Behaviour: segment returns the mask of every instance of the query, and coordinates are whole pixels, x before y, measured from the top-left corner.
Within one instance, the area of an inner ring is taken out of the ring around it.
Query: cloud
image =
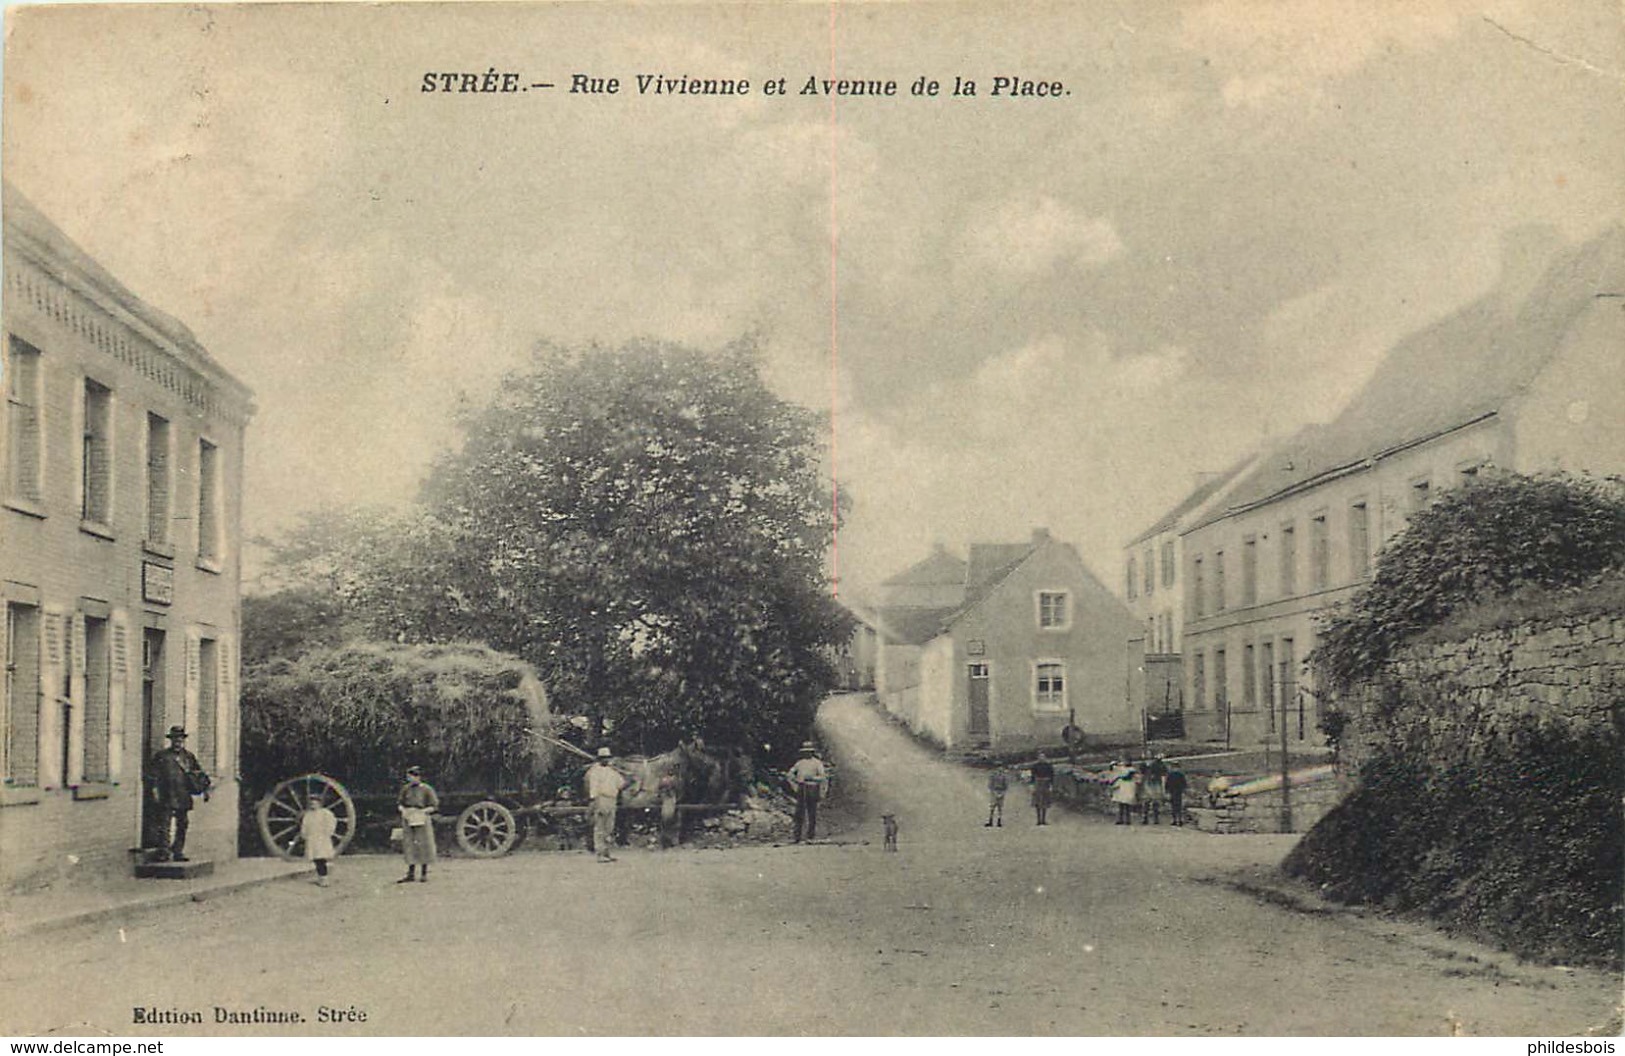
[[[1466,0],[1438,0],[1420,4],[1401,0],[1218,0],[1185,10],[1178,40],[1182,47],[1202,54],[1224,77],[1220,91],[1227,107],[1257,107],[1283,97],[1305,94],[1313,96],[1324,82],[1355,72],[1383,51],[1426,49],[1455,36],[1463,18],[1481,7]]]
[[[1045,274],[1059,265],[1073,263],[1090,268],[1099,266],[1119,255],[1125,247],[1111,222],[1106,218],[1089,216],[1048,196],[1006,202],[970,223],[964,236],[968,263],[988,267],[1007,275],[1029,277]]]

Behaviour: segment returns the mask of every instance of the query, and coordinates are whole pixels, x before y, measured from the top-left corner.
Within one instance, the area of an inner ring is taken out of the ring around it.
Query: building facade
[[[1183,736],[1182,720],[1167,721],[1166,716],[1182,716],[1185,703],[1181,646],[1185,618],[1182,531],[1220,503],[1229,485],[1252,463],[1251,457],[1220,472],[1199,474],[1192,492],[1124,547],[1124,596],[1140,630],[1129,642],[1126,657],[1129,673],[1129,693],[1132,704],[1161,725],[1156,731],[1171,736]]]
[[[1181,530],[1184,591],[1183,679],[1188,734],[1242,746],[1259,743],[1322,744],[1318,723],[1323,704],[1304,661],[1314,647],[1317,622],[1367,581],[1382,546],[1440,491],[1500,470],[1625,473],[1625,422],[1609,394],[1625,391],[1625,232],[1617,228],[1561,256],[1532,283],[1507,282],[1484,299],[1396,346],[1344,412],[1328,425],[1308,428],[1262,457],[1228,488],[1220,505]]]
[[[253,410],[250,392],[210,358],[184,326],[139,300],[8,186],[4,202],[4,304],[0,423],[0,595],[5,679],[0,693],[0,881],[13,886],[72,872],[128,869],[155,819],[144,816],[143,767],[173,724],[187,727],[192,749],[216,782],[210,799],[195,810],[187,849],[194,858],[230,858],[236,854],[240,528],[244,432]]]
[[[878,631],[877,694],[885,707],[918,734],[946,747],[1018,747],[1060,743],[1064,727],[1075,724],[1089,737],[1120,743],[1138,736],[1138,715],[1128,707],[1121,647],[1134,624],[1123,604],[1087,570],[1075,549],[1041,529],[1025,544],[973,544],[964,563],[941,551],[889,583],[906,589],[891,593],[867,618]],[[926,599],[948,604],[924,605]],[[885,604],[900,599],[913,604]]]

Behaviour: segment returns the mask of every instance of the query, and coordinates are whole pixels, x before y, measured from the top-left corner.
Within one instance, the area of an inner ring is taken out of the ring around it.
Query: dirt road
[[[839,787],[828,812],[828,843],[715,851],[624,851],[616,864],[597,865],[587,853],[519,853],[498,861],[443,860],[429,884],[398,885],[395,859],[343,858],[330,888],[287,882],[112,924],[89,926],[9,943],[0,970],[0,1033],[771,1034],[1533,1035],[1617,1029],[1618,979],[1601,973],[1520,966],[1489,951],[1383,920],[1292,912],[1236,891],[1226,879],[1274,866],[1291,837],[1215,837],[1166,827],[1126,828],[1056,810],[1049,827],[1034,827],[1024,791],[1013,790],[1005,828],[986,829],[981,779],[920,749],[855,696],[827,702],[819,724],[839,766]],[[242,1013],[287,1010],[303,1022],[217,1024],[215,1006]],[[137,1008],[200,1013],[202,1025],[132,1023]],[[878,815],[893,809],[902,823],[900,854],[880,850]],[[322,1007],[366,1015],[365,1022],[320,1022]]]

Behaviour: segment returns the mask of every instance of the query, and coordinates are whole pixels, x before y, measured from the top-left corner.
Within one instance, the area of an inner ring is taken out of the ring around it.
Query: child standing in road
[[[304,842],[306,858],[314,862],[317,874],[316,885],[327,887],[329,862],[336,856],[334,842],[337,826],[337,817],[325,804],[322,794],[319,790],[311,793],[305,802],[305,808],[300,820],[300,833]]]
[[[1009,774],[1000,763],[996,763],[988,778],[989,804],[989,817],[984,827],[1002,827],[1002,818],[1004,802],[1009,785]]]

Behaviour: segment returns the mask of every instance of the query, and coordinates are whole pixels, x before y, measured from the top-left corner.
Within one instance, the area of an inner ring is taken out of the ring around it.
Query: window
[[[1290,637],[1280,639],[1278,677],[1280,706],[1283,713],[1283,723],[1287,720],[1288,711],[1293,705],[1296,699],[1296,686],[1294,652],[1294,642]],[[1300,716],[1298,736],[1301,740],[1304,735]]]
[[[1412,482],[1410,490],[1410,510],[1414,512],[1425,508],[1430,500],[1430,482],[1426,477]]]
[[[1149,546],[1143,553],[1143,588],[1145,596],[1150,596],[1154,593],[1155,579],[1155,569],[1154,552]]]
[[[1227,657],[1225,649],[1221,648],[1214,651],[1213,680],[1213,697],[1216,710],[1223,712],[1227,709],[1228,704],[1227,683]]]
[[[1163,652],[1172,653],[1177,651],[1172,634],[1172,613],[1165,613],[1160,616],[1162,627],[1162,634]]]
[[[83,394],[83,431],[81,453],[81,519],[100,525],[108,525],[111,519],[112,459],[112,395],[109,389],[86,377]]]
[[[1205,710],[1206,690],[1204,660],[1203,655],[1199,652],[1193,656],[1192,673],[1192,697],[1194,710]]]
[[[1066,707],[1065,688],[1065,673],[1064,664],[1053,662],[1041,662],[1035,665],[1035,681],[1034,704],[1035,710],[1051,711],[1064,711]]]
[[[1327,517],[1326,513],[1318,513],[1310,519],[1310,587],[1314,590],[1323,590],[1329,585],[1329,541]]]
[[[4,778],[7,786],[36,787],[39,781],[39,739],[41,710],[40,631],[40,613],[36,606],[11,603],[6,606],[5,646],[5,682],[6,724],[4,732]]]
[[[1257,680],[1255,664],[1255,648],[1253,644],[1244,645],[1243,666],[1241,672],[1242,682],[1243,704],[1244,711],[1249,712],[1255,711],[1257,706]]]
[[[1257,604],[1257,545],[1255,537],[1247,537],[1243,543],[1241,601],[1243,607]]]
[[[110,640],[108,619],[86,616],[84,620],[85,673],[84,690],[83,781],[100,783],[110,781],[109,748],[111,732],[110,719]]]
[[[42,356],[38,349],[13,336],[8,341],[8,360],[5,365],[8,430],[7,443],[7,497],[32,504],[40,503],[42,497],[41,468],[42,401],[41,392]]]
[[[198,451],[198,555],[200,559],[212,561],[220,557],[220,501],[218,448],[208,441],[200,439]]]
[[[1296,591],[1297,546],[1294,523],[1286,523],[1281,526],[1280,533],[1280,597],[1291,597]]]
[[[1266,642],[1260,646],[1260,669],[1262,693],[1262,704],[1267,716],[1267,730],[1272,732],[1276,729],[1273,657],[1273,644]]]
[[[1226,609],[1227,603],[1225,585],[1225,574],[1224,553],[1221,549],[1213,554],[1213,569],[1215,612],[1222,612]]]
[[[1176,576],[1174,542],[1167,541],[1162,544],[1161,557],[1162,584],[1166,589],[1174,585]]]
[[[1064,591],[1041,591],[1038,595],[1038,626],[1044,629],[1065,629],[1070,626],[1069,593]]]
[[[1137,598],[1137,562],[1135,556],[1129,556],[1126,567],[1126,594],[1129,599]]]
[[[216,640],[205,638],[199,642],[198,697],[198,712],[196,726],[196,754],[207,770],[215,765],[216,753],[219,660]]]
[[[1364,500],[1351,504],[1349,519],[1350,570],[1352,579],[1362,579],[1368,574],[1370,566],[1369,533],[1369,510],[1367,504]]]
[[[170,433],[170,423],[159,415],[148,413],[147,418],[146,470],[146,540],[151,543],[164,544],[169,542],[171,517],[170,508],[172,488]]]
[[[1205,590],[1203,558],[1199,556],[1193,559],[1192,592],[1194,615],[1199,618],[1206,614],[1206,600],[1204,594]]]

